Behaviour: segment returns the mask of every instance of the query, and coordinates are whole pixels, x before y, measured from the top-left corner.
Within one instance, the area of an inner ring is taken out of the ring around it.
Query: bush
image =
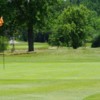
[[[92,12],[88,9],[85,7],[81,5],[79,6],[71,6],[66,9],[63,10],[65,11],[62,11],[61,15],[58,16],[58,20],[56,24],[58,24],[54,26],[57,26],[53,28],[55,28],[54,31],[56,35],[51,36],[49,39],[50,42],[54,45],[61,45],[59,46],[64,45],[70,47],[74,47],[72,48],[77,49],[79,47],[84,45],[88,34],[86,33],[89,33],[85,31],[87,31],[87,27],[90,27],[90,25],[92,29],[92,24],[91,26],[92,20],[92,15],[91,17]]]
[[[91,47],[100,47],[100,35],[96,36],[93,40]]]
[[[7,50],[8,44],[8,39],[6,37],[0,36],[0,52],[5,51],[3,50]]]

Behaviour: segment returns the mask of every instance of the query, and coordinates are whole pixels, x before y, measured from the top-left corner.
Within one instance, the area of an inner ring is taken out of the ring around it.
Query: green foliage
[[[86,32],[87,26],[88,28],[91,24],[92,19],[91,18],[91,11],[89,10],[85,7],[81,5],[79,7],[77,6],[71,6],[64,10],[60,16],[58,18],[58,22],[56,28],[56,33],[54,34],[57,34],[52,36],[56,36],[55,38],[58,38],[56,42],[59,42],[57,41],[62,42],[60,43],[68,46],[72,46],[75,49],[83,45],[87,36]],[[54,39],[54,38],[50,38],[50,42],[51,40],[53,45],[53,43],[52,39]]]
[[[49,0],[51,1],[45,0],[28,0],[30,1],[26,0],[8,0],[4,1],[2,0],[1,4],[0,2],[0,9],[1,7],[0,15],[1,13],[3,17],[4,15],[4,21],[6,22],[4,26],[4,31],[8,30],[7,31],[7,33],[13,35],[14,31],[18,30],[19,29],[17,28],[22,29],[20,28],[27,29],[28,37],[27,35],[28,39],[28,51],[34,51],[34,32],[32,32],[36,30],[36,27],[39,28],[43,26],[45,22],[45,19],[48,15],[49,9],[47,8],[51,5],[53,5],[57,3],[57,0]]]
[[[100,34],[100,17],[97,17],[95,20],[95,25],[96,33],[99,34]]]
[[[100,47],[100,33],[99,35],[95,37],[92,43],[91,47]]]
[[[89,8],[90,10],[95,11],[96,11],[99,16],[100,16],[100,0],[82,0],[82,4],[83,4]]]
[[[28,39],[31,44],[32,47],[33,45],[32,44],[36,38],[36,41],[40,41],[42,40],[36,37],[40,36],[40,33],[38,32],[42,32],[43,34],[43,35],[47,32],[54,33],[50,36],[50,40],[49,43],[52,45],[63,45],[72,46],[75,48],[79,47],[79,46],[83,45],[84,42],[86,37],[87,37],[86,41],[91,41],[94,36],[95,38],[95,35],[99,34],[100,28],[100,18],[99,20],[100,10],[99,4],[100,6],[100,1],[98,0],[49,0],[51,1],[45,0],[42,1],[40,0],[1,0],[0,5],[0,16],[3,16],[4,20],[4,25],[0,30],[1,35],[5,34],[10,37],[14,36],[18,37],[19,35],[25,38],[26,41],[28,37]],[[95,12],[90,14],[90,13],[89,9],[88,12],[85,7],[79,6],[79,8],[75,6],[77,6],[77,4],[84,4],[88,8],[93,11],[95,11]],[[30,32],[28,31],[31,26],[31,34],[35,34],[29,37],[25,35],[23,35],[23,31],[20,30],[25,30],[27,34],[28,33]],[[95,15],[97,14],[98,16],[98,18],[95,19]],[[15,35],[16,31],[20,31]],[[64,14],[60,15],[63,11]],[[58,18],[59,15],[62,18]],[[91,17],[94,17],[94,19],[91,19]],[[32,27],[33,29],[34,32],[32,32]],[[87,18],[88,14],[89,16],[87,20]],[[88,22],[91,24],[90,26],[88,23]],[[39,31],[36,33],[37,29]],[[82,40],[83,36],[85,38]],[[75,37],[76,38],[71,38],[71,37]],[[45,37],[48,38],[48,37],[49,36]],[[72,7],[67,7],[70,6]],[[84,16],[83,18],[81,17]],[[85,23],[84,25],[82,24]]]
[[[94,20],[94,29],[96,30],[91,31],[92,40],[91,38],[92,41],[92,43],[91,47],[100,47],[100,17],[98,15]]]
[[[3,50],[7,50],[8,44],[8,39],[6,37],[0,36],[0,52],[5,51]]]
[[[59,39],[58,34],[52,34],[49,36],[49,40],[48,43],[52,46],[60,46],[60,42]]]

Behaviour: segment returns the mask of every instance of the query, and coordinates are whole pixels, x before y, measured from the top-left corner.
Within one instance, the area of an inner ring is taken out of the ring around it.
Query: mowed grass
[[[94,48],[80,48],[76,50],[74,50],[71,48],[61,47],[63,48],[50,47],[46,44],[36,43],[35,46],[35,52],[27,54],[27,53],[24,54],[21,52],[23,54],[18,53],[18,52],[13,54],[5,52],[6,53],[5,62],[5,69],[3,69],[2,60],[2,55],[0,55],[0,100],[100,100],[100,48],[92,49]],[[26,44],[25,43],[23,47],[17,50],[20,52]]]
[[[16,51],[17,50],[27,50],[28,48],[28,43],[26,42],[19,42],[21,41],[17,42],[14,46]],[[35,50],[36,49],[43,49],[48,48],[48,44],[46,43],[34,43]],[[9,45],[8,48],[8,50],[11,50],[12,49],[12,45]]]

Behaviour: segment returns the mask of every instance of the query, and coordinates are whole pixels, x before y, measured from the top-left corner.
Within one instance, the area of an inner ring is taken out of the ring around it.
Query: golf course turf
[[[46,49],[38,48],[38,45],[35,51],[35,52],[28,54],[11,54],[5,53],[5,69],[3,69],[2,59],[2,55],[0,55],[0,100],[100,100],[100,48],[92,49],[94,48],[80,48],[76,50],[74,50],[71,48],[59,47],[61,48],[53,48],[53,49],[46,46]]]

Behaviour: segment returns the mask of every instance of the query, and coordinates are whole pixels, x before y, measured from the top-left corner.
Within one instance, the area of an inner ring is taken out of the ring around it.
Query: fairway
[[[2,55],[0,55],[0,100],[100,100],[100,48],[95,49],[87,48],[80,48],[76,50],[74,50],[70,48],[69,49],[64,47],[60,48],[49,48],[46,44],[45,49],[38,49],[38,44],[36,50],[34,53],[27,54],[12,54],[6,55],[5,59],[6,63],[5,66],[5,70],[3,69],[2,60]]]
[[[100,100],[100,0],[1,0],[0,3],[0,100]]]

